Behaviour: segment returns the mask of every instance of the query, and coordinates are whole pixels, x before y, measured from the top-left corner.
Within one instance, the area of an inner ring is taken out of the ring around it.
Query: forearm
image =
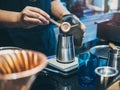
[[[70,14],[70,12],[63,6],[62,5],[60,1],[61,0],[53,0],[51,3],[51,10],[53,15],[60,19],[66,14]]]
[[[3,10],[0,10],[0,26],[1,28],[6,27],[12,28],[13,27],[19,27],[18,20],[20,17],[20,13],[19,12],[15,12]]]
[[[92,5],[92,0],[86,0],[86,7],[91,9],[95,11],[101,11],[103,10],[99,7]]]

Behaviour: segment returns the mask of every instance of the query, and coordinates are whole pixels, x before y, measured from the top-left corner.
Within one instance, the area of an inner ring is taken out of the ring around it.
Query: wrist
[[[24,20],[23,19],[23,15],[20,11],[17,15],[16,24],[17,27],[22,28],[26,28],[26,24]]]
[[[80,23],[80,21],[78,17],[71,13],[72,14],[67,14],[63,16],[62,21],[63,22],[68,22],[72,25],[75,25]]]
[[[69,12],[64,12],[66,13],[62,13],[60,16],[60,19],[63,19],[64,16],[72,14]]]
[[[5,10],[0,10],[0,14],[1,12],[0,16],[0,20],[2,24],[3,27],[14,28],[19,27],[19,26],[18,22],[20,17],[20,13],[18,12],[9,11]]]
[[[21,22],[21,18],[22,16],[20,12],[16,13],[16,27],[22,27]]]
[[[74,15],[71,13],[69,14],[62,15],[64,16],[62,17],[70,16]]]

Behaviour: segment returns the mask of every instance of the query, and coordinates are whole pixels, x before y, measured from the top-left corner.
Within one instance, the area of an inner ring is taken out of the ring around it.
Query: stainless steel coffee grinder
[[[75,51],[74,42],[73,35],[67,35],[60,33],[58,36],[58,42],[57,46],[56,59],[57,61],[63,63],[70,63],[74,61],[75,59]]]
[[[77,23],[73,25],[72,26],[69,22],[65,22],[59,23],[57,22],[52,19],[50,19],[50,21],[58,26],[61,32],[60,33],[58,36],[57,53],[56,51],[56,60],[61,63],[70,63],[74,61],[75,61],[75,51],[74,44],[79,45],[77,46],[81,45],[82,42],[83,32],[80,27],[81,25],[81,23]],[[75,42],[74,43],[74,38],[76,39]],[[72,31],[70,34],[70,30]],[[75,16],[74,18],[76,18]],[[77,30],[78,29],[80,30]],[[76,35],[76,38],[75,37]]]

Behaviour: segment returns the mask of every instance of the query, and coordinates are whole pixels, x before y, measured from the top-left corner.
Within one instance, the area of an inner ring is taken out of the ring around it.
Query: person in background
[[[85,3],[86,3],[86,7],[91,9],[95,11],[103,11],[103,9],[97,6],[96,6],[93,4],[94,0],[86,0]],[[97,1],[98,1],[99,0],[97,0]],[[102,1],[103,0],[101,0],[101,1]]]
[[[101,6],[102,5],[103,6],[105,5],[100,4],[104,1],[102,0],[64,0],[64,2],[68,3],[66,5],[69,11],[70,11],[79,17],[83,17],[85,13],[91,12],[92,11],[99,12],[103,11],[103,8],[100,8],[99,5]],[[94,5],[97,3],[98,5]]]
[[[56,39],[54,31],[54,27],[50,21],[50,17],[51,18],[55,17],[60,20],[65,16],[67,15],[68,16],[71,14],[67,9],[63,7],[60,0],[0,0],[0,46],[12,46],[19,47],[24,49],[28,49],[40,51],[41,52],[48,56],[50,55],[54,55],[56,50]],[[81,28],[84,32],[85,31],[85,27],[83,23],[81,21]]]

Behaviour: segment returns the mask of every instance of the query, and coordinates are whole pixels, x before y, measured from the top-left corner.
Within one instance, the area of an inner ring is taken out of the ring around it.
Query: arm
[[[18,12],[14,12],[2,10],[0,10],[0,27],[18,27],[19,25],[18,26],[18,21],[20,17],[20,13]]]
[[[52,14],[60,19],[62,19],[62,22],[67,22],[71,24],[69,25],[76,25],[76,26],[72,28],[71,26],[70,29],[66,32],[65,32],[61,29],[60,28],[60,32],[64,34],[65,35],[73,35],[74,39],[74,42],[75,46],[79,48],[80,47],[81,47],[82,42],[84,35],[85,30],[86,28],[84,24],[79,20],[80,19],[75,16],[76,15],[70,14],[70,12],[63,6],[62,5],[60,1],[61,0],[53,0],[51,3],[51,8]]]
[[[34,27],[38,25],[42,25],[49,24],[49,22],[50,16],[42,10],[34,7],[26,6],[28,7],[26,7],[20,12],[8,11],[4,10],[0,10],[0,28],[6,28],[4,27],[13,28],[17,27],[26,28],[30,28]],[[64,15],[65,14],[69,14],[69,10],[68,12],[61,4],[60,1],[56,0],[55,0],[51,3],[52,5],[52,11],[55,16],[60,17]],[[58,9],[59,8],[61,9]]]
[[[47,13],[40,9],[35,7],[27,6],[20,12],[16,12],[3,10],[0,10],[0,28],[6,28],[4,27],[12,28],[19,27],[24,28],[28,28],[26,29],[34,27],[38,25],[42,25],[49,24],[49,21],[50,17]]]
[[[71,14],[70,13],[61,3],[60,0],[52,0],[51,4],[51,8],[52,14],[60,19],[62,19],[63,16],[67,14]]]
[[[91,9],[95,11],[102,11],[102,9],[96,6],[92,5],[92,1],[94,0],[86,0],[86,7]]]
[[[60,0],[52,0],[51,4],[51,8],[52,14],[60,19],[62,19],[64,15],[69,14],[71,13],[61,4]],[[86,28],[84,24],[80,21],[81,25],[81,28],[84,32]]]

